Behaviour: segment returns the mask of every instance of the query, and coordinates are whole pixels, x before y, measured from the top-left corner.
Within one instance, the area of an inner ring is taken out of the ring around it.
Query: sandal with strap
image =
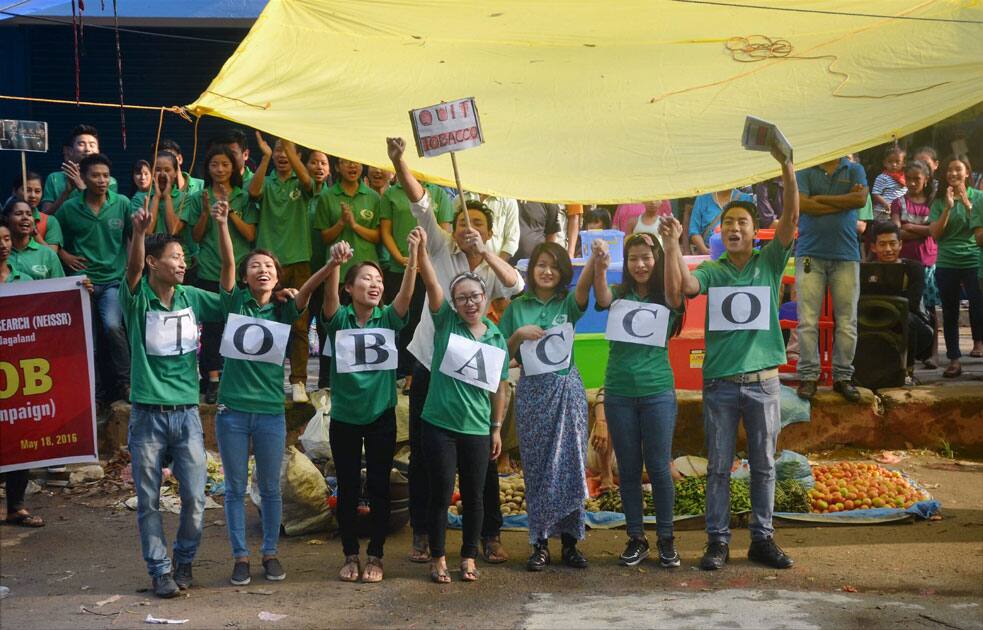
[[[430,577],[432,582],[439,584],[447,584],[451,582],[451,578],[445,567],[437,569],[431,565],[431,570]]]
[[[411,551],[408,557],[409,561],[416,563],[423,563],[432,561],[427,534],[414,534]]]
[[[345,563],[339,572],[339,579],[344,582],[358,582],[361,574],[361,564],[358,555],[349,555],[345,557]],[[352,570],[354,567],[354,573]]]
[[[479,574],[476,568],[468,569],[468,560],[463,560],[460,566],[462,577],[463,582],[474,582],[478,580]],[[473,564],[474,560],[469,559]]]
[[[943,373],[943,378],[956,378],[962,375],[962,371],[961,365],[957,364],[950,364]]]
[[[483,539],[481,544],[482,550],[482,555],[485,561],[491,564],[500,564],[508,561],[508,555],[505,551],[499,536],[494,536]]]
[[[377,583],[382,581],[384,576],[383,569],[383,562],[381,558],[369,555],[367,558],[365,569],[362,575],[362,583]],[[378,568],[378,572],[370,577],[369,572],[372,567]]]
[[[23,511],[19,511],[8,515],[5,521],[9,525],[32,528],[37,528],[45,526],[45,522],[44,519],[25,510]]]

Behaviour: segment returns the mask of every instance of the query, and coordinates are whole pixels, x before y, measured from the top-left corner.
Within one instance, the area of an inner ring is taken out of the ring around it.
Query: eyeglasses
[[[471,294],[458,296],[454,297],[454,303],[459,306],[464,306],[470,303],[476,305],[480,303],[484,297],[484,293],[480,292],[476,292]]]

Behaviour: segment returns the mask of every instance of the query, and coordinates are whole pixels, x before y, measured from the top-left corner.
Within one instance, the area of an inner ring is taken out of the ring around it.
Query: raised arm
[[[229,206],[227,201],[219,200],[210,208],[211,219],[215,221],[218,227],[218,246],[220,257],[220,286],[223,291],[230,293],[234,290],[236,277],[235,256],[229,226]]]
[[[440,310],[444,299],[444,292],[433,266],[429,253],[427,251],[425,256],[418,256],[419,273],[426,289],[430,312],[435,313]]]
[[[126,269],[126,283],[131,293],[135,290],[141,279],[145,262],[145,246],[144,239],[150,228],[151,215],[148,211],[142,208],[133,213],[131,218],[132,224],[132,234]]]
[[[417,202],[424,197],[424,190],[422,186],[412,173],[404,159],[405,141],[401,138],[387,138],[387,152],[396,173],[398,179],[411,203]]]
[[[426,249],[426,232],[417,225],[408,235],[408,255],[400,288],[392,303],[393,308],[400,317],[405,317],[409,309],[415,287],[417,271],[420,259],[428,256]]]
[[[312,179],[305,166],[298,155],[295,144],[291,141],[285,139],[281,139],[281,144],[288,159],[301,185],[306,193],[312,194]]]
[[[607,271],[610,264],[610,255],[606,241],[600,239],[593,241],[591,247],[591,252],[588,264],[593,264],[593,286],[595,294],[595,300],[598,306],[602,308],[608,308],[613,300],[613,296],[607,281]]]
[[[772,147],[772,154],[781,165],[783,189],[783,208],[782,217],[776,230],[775,236],[786,249],[792,244],[799,217],[799,202],[801,197],[799,193],[797,180],[795,176],[794,165],[791,158],[786,161],[778,147]]]
[[[590,290],[593,284],[594,278],[594,257],[590,256],[586,262],[575,287],[575,299],[579,308],[586,309],[589,302],[589,298]]]
[[[262,193],[266,175],[272,155],[272,150],[269,144],[265,140],[260,132],[257,129],[256,134],[257,143],[263,155],[261,160],[249,184],[247,192],[250,198],[259,198]]]
[[[678,271],[679,285],[679,290],[683,297],[693,297],[700,293],[700,287],[699,283],[689,270],[688,266],[685,261],[681,250],[678,246],[674,247],[668,244],[665,249],[666,257],[665,266],[675,265]],[[662,219],[664,227],[674,223],[679,224],[673,217],[665,217]],[[668,296],[668,285],[667,287],[667,298]],[[678,229],[682,229],[681,224]],[[665,245],[665,235],[663,241]],[[667,269],[667,278],[669,273]]]
[[[339,293],[340,266],[353,257],[353,251],[350,245],[345,241],[340,241],[330,248],[326,265],[321,269],[325,271],[324,280],[324,294],[322,306],[322,316],[326,319],[332,318],[338,310],[340,304]]]
[[[944,236],[950,216],[950,212],[954,205],[957,195],[952,186],[946,186],[945,193],[941,196],[942,210],[938,218],[930,223],[930,231],[933,238],[938,241]]]
[[[327,263],[315,272],[299,289],[294,297],[295,304],[298,310],[301,311],[308,307],[311,295],[319,285],[326,283],[333,273],[334,281],[333,285],[334,305],[334,310],[337,310],[338,301],[338,279],[340,263],[333,260],[329,259]],[[325,300],[327,300],[329,290],[327,286],[325,289]]]
[[[667,302],[669,306],[675,309],[680,309],[683,303],[682,286],[682,274],[676,259],[681,258],[679,239],[682,232],[682,225],[673,216],[665,216],[660,219],[659,230],[663,242],[665,259],[664,264],[665,271],[664,280],[664,289]]]

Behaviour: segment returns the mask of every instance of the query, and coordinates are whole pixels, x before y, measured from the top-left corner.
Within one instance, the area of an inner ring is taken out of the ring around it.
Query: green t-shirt
[[[47,176],[44,185],[41,203],[50,202],[55,202],[60,196],[67,186],[67,178],[63,172],[59,170],[51,173]],[[118,192],[118,181],[111,175],[110,180],[109,190],[114,193]],[[76,189],[70,194],[69,199],[75,199],[81,197],[81,191]]]
[[[317,197],[318,205],[315,215],[314,227],[320,230],[327,229],[338,223],[342,215],[341,203],[345,203],[350,207],[358,224],[371,229],[379,228],[379,195],[361,181],[354,196],[349,196],[342,190],[340,181]],[[357,263],[367,261],[378,261],[377,245],[362,238],[350,227],[346,225],[338,237],[329,245],[342,240],[347,241],[353,248],[354,256],[340,268],[340,276],[342,280],[350,267]]]
[[[92,212],[81,195],[73,196],[60,207],[56,214],[64,234],[65,248],[69,253],[87,259],[87,269],[71,275],[87,275],[94,284],[107,284],[119,280],[124,275],[127,254],[125,243],[130,234],[130,222],[129,199],[109,190],[106,200],[97,214]]]
[[[868,222],[873,220],[873,208],[872,197],[868,194],[866,201],[864,206],[858,209],[857,220]]]
[[[312,195],[307,201],[308,219],[308,224],[311,226],[309,239],[311,244],[311,255],[310,262],[312,272],[315,272],[326,264],[328,247],[324,242],[319,229],[314,228],[315,218],[318,205],[320,203],[319,198],[329,190],[330,186],[322,184],[321,189]]]
[[[31,238],[24,250],[18,250],[12,246],[10,253],[9,262],[35,280],[64,277],[64,272],[58,255],[46,245],[41,245]]]
[[[983,228],[983,205],[978,205],[974,203],[973,215],[971,225],[973,229],[974,241],[975,243],[975,233],[976,229]],[[983,246],[977,245],[978,261],[978,277],[983,279]]]
[[[220,281],[221,263],[218,247],[218,225],[208,216],[205,234],[200,242],[198,252],[199,278],[215,282]],[[249,202],[248,194],[240,188],[234,188],[229,196],[228,202],[232,212],[237,212],[246,224],[257,224],[258,220],[254,207]],[[187,228],[192,231],[202,212],[202,194],[194,194],[187,197],[181,218],[186,224]],[[229,227],[237,266],[251,250],[252,244],[239,231],[230,218]],[[215,200],[214,190],[209,189],[209,198]],[[210,208],[204,208],[206,213],[210,212]]]
[[[577,303],[574,292],[570,290],[565,296],[556,293],[544,304],[535,294],[530,292],[524,293],[511,301],[501,317],[498,326],[506,342],[514,333],[519,328],[526,325],[535,325],[545,330],[568,323],[575,325],[584,313]],[[570,372],[569,367],[556,373],[564,376]],[[521,353],[516,353],[515,359],[521,364]],[[573,366],[573,361],[571,356],[571,366]]]
[[[446,300],[437,313],[432,314],[435,332],[430,384],[422,415],[423,419],[433,425],[454,432],[475,435],[490,435],[491,407],[489,392],[478,387],[450,377],[441,372],[439,368],[446,352],[451,333],[474,340],[469,327]],[[501,380],[508,380],[508,350],[506,340],[494,323],[485,316],[482,320],[487,329],[478,342],[502,349],[507,354],[500,375]]]
[[[973,219],[969,210],[958,198],[949,212],[949,218],[944,232],[941,238],[937,239],[938,249],[938,255],[936,265],[943,268],[966,269],[976,268],[979,263],[979,254],[971,224]],[[973,212],[978,212],[983,205],[983,192],[972,188],[967,188],[967,195],[973,207]],[[937,198],[931,205],[930,221],[934,222],[941,216],[945,202],[944,198]]]
[[[700,285],[700,292],[705,295],[710,287],[741,287],[764,286],[770,289],[769,329],[765,330],[740,330],[710,331],[708,313],[706,335],[706,355],[703,367],[703,378],[707,380],[773,368],[787,362],[784,341],[779,324],[778,314],[782,277],[792,247],[784,248],[778,239],[773,239],[759,250],[753,250],[750,261],[739,271],[730,261],[726,253],[716,261],[705,261],[692,273]]]
[[[272,415],[284,413],[283,366],[266,362],[225,358],[218,395],[218,403],[240,412]],[[258,304],[248,288],[236,286],[231,293],[222,290],[220,294],[221,308],[226,319],[230,313],[290,325],[301,316],[293,299],[279,305],[274,299],[262,307]]]
[[[604,382],[605,393],[634,398],[653,396],[674,388],[674,379],[667,348],[620,341],[609,341],[609,353]],[[667,325],[670,333],[674,328],[681,313],[666,305],[670,312],[669,320]],[[618,298],[638,302],[652,302],[648,299],[639,297],[633,290]],[[618,296],[621,290],[613,286],[612,291]],[[597,310],[608,310],[597,305]]]
[[[391,221],[393,238],[400,252],[404,257],[408,256],[408,246],[407,241],[408,235],[418,224],[410,209],[410,202],[401,184],[393,184],[380,199],[379,212],[379,218]],[[444,190],[438,186],[424,182],[423,186],[430,194],[431,206],[439,223],[453,223],[454,209],[448,196]],[[399,264],[388,255],[388,251],[383,244],[380,248],[386,256],[386,267],[389,271],[401,273],[405,270],[404,266]]]
[[[8,260],[8,264],[9,272],[8,276],[5,282],[10,283],[22,281],[31,281],[32,279],[30,276],[22,272],[13,265]]]
[[[186,263],[189,267],[193,266],[199,249],[198,245],[193,238],[191,225],[186,224],[178,234],[184,253]],[[186,193],[172,187],[170,195],[174,213],[180,219],[184,209],[182,204],[187,205]],[[158,206],[158,214],[154,232],[159,234],[168,233],[166,217],[166,206],[162,199]],[[146,192],[138,192],[131,198],[130,209],[131,214],[142,208],[147,196]],[[157,193],[153,193],[147,203],[148,211]],[[200,193],[200,189],[191,192]]]
[[[64,240],[63,231],[60,223],[54,215],[45,215],[45,226],[42,238],[46,244],[61,247],[64,245]],[[38,209],[34,209],[33,212],[36,226],[40,225],[42,214]]]
[[[186,182],[186,186],[184,192],[190,194],[201,191],[206,187],[203,179],[192,177],[188,172],[183,172],[183,175]]]
[[[218,295],[195,287],[180,285],[175,287],[171,307],[165,309],[144,276],[132,293],[124,281],[119,292],[121,306],[129,340],[131,357],[131,402],[155,405],[171,405],[198,404],[199,394],[197,359],[197,324],[204,322],[219,322],[224,320]],[[196,321],[192,323],[188,317],[165,321],[166,352],[174,354],[148,354],[146,331],[149,311],[154,319],[162,313],[174,313],[190,308]]]
[[[293,173],[285,180],[281,180],[275,172],[265,177],[261,194],[257,199],[259,210],[259,222],[256,243],[257,248],[265,249],[274,253],[282,265],[288,265],[300,262],[309,262],[312,254],[309,237],[310,226],[308,222],[308,202],[310,195],[306,193],[297,176]]]
[[[337,361],[331,360],[331,419],[357,425],[372,424],[385,410],[396,407],[396,379],[395,370],[382,370],[341,373],[337,372]],[[398,315],[391,305],[375,308],[364,326],[359,326],[353,304],[339,307],[334,316],[322,320],[333,350],[336,332],[341,330],[383,328],[399,331],[405,326],[406,319]]]

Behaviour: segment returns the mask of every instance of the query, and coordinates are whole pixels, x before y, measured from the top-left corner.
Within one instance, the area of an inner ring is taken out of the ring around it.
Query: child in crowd
[[[383,552],[390,516],[390,477],[396,446],[396,356],[395,336],[405,323],[415,285],[420,249],[425,254],[426,235],[419,227],[408,234],[408,259],[398,292],[390,305],[383,306],[384,284],[382,272],[377,263],[365,261],[349,268],[344,281],[344,289],[350,296],[350,305],[340,306],[338,270],[353,254],[350,244],[342,241],[332,246],[324,292],[322,316],[334,351],[331,366],[332,400],[332,420],[329,438],[338,478],[337,512],[345,560],[338,577],[345,582],[380,582],[383,578]],[[370,505],[371,533],[364,573],[360,562],[357,522],[363,449],[366,463],[366,484]],[[371,349],[359,360],[358,347]]]
[[[871,196],[873,203],[873,210],[875,223],[891,220],[891,206],[894,201],[904,196],[907,191],[904,166],[906,153],[900,146],[894,145],[886,150],[882,162],[883,170],[875,179],[871,192]]]

